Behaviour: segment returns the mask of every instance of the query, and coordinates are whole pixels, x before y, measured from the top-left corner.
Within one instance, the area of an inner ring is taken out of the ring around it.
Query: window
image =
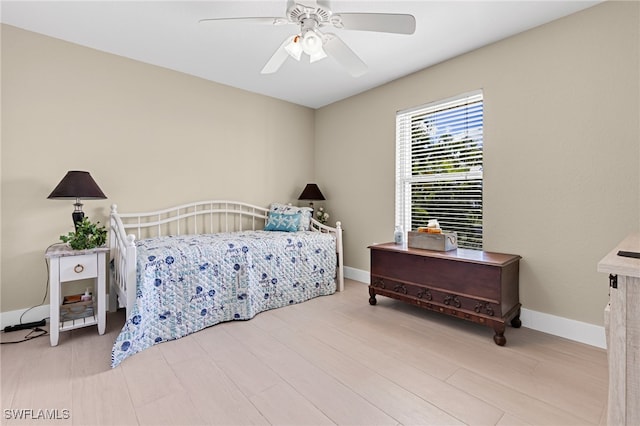
[[[396,223],[406,230],[414,230],[421,226],[426,226],[429,219],[437,219],[443,230],[458,232],[458,246],[464,248],[482,249],[483,233],[482,221],[483,163],[483,96],[481,90],[450,99],[398,112],[396,118]]]

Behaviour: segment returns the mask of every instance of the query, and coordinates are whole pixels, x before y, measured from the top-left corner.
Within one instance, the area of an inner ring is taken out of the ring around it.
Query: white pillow
[[[298,231],[310,231],[310,221],[312,216],[313,210],[309,207],[300,207],[289,205],[291,204],[272,203],[270,207],[270,211],[272,212],[289,215],[300,214],[300,221]]]

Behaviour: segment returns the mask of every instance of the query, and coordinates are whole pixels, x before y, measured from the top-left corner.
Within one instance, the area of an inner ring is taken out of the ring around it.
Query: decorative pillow
[[[264,230],[267,231],[275,231],[294,232],[298,231],[299,227],[299,223],[301,218],[301,214],[286,214],[271,212],[269,212],[266,224]]]
[[[309,231],[310,227],[310,222],[312,217],[313,211],[310,207],[300,207],[284,204],[276,203],[272,203],[270,207],[270,213],[278,213],[288,215],[300,214],[300,221],[298,229],[300,231]]]

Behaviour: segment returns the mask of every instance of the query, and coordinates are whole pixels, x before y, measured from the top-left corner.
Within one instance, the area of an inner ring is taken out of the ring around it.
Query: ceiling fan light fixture
[[[409,14],[387,13],[348,13],[334,14],[330,8],[328,0],[310,0],[300,4],[301,0],[287,0],[286,17],[238,17],[202,19],[198,22],[230,21],[235,22],[253,22],[277,26],[280,25],[293,24],[299,27],[297,34],[289,35],[272,55],[260,72],[264,74],[270,74],[276,72],[286,61],[289,56],[300,62],[303,53],[307,54],[311,63],[318,61],[328,56],[332,57],[354,77],[359,77],[367,71],[367,66],[357,54],[352,50],[335,34],[321,31],[322,27],[331,26],[338,29],[401,34],[414,34],[416,26],[415,16]]]
[[[316,32],[311,30],[312,31],[308,31],[303,35],[301,45],[302,43],[302,50],[310,56],[322,51],[322,47],[323,43],[322,39]]]
[[[296,35],[291,40],[288,44],[284,47],[287,53],[293,58],[298,61],[300,61],[303,50],[303,48],[300,42],[300,36]]]

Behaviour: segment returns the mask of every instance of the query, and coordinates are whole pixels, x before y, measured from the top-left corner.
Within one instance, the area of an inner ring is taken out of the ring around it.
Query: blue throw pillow
[[[264,230],[267,231],[275,231],[294,232],[298,231],[301,215],[300,213],[294,214],[286,214],[271,212],[269,212],[266,224]]]
[[[313,210],[309,207],[300,207],[289,205],[291,204],[272,203],[270,207],[270,213],[295,214],[300,214],[300,221],[298,229],[300,231],[310,231],[310,222],[312,215]]]

